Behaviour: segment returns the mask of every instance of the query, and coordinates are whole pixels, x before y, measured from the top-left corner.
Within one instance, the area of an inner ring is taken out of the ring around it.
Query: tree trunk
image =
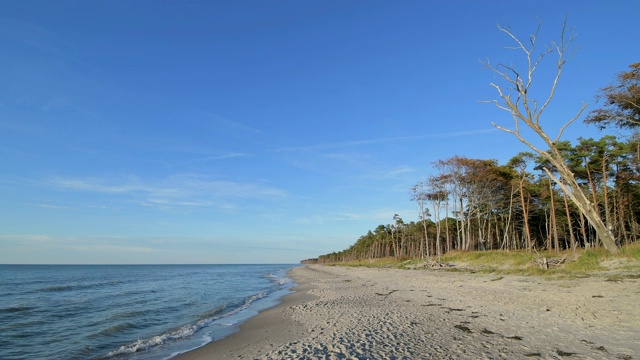
[[[563,192],[563,196],[565,207],[570,236],[571,246],[571,247],[575,252],[576,246],[575,239],[572,226],[571,216],[569,207],[568,203],[567,194]]]
[[[545,168],[545,172],[567,193],[577,207],[585,216],[589,222],[594,228],[598,237],[608,251],[612,254],[617,254],[619,250],[616,244],[615,239],[611,231],[606,226],[599,214],[585,195],[580,189],[578,184],[573,175],[566,167],[565,163],[561,163],[565,167],[561,173],[566,180],[567,184],[566,185],[556,178],[549,170]],[[575,189],[575,191],[571,192],[568,187]]]
[[[603,193],[605,212],[605,223],[607,228],[611,230],[612,228],[611,218],[610,213],[608,193],[607,182],[607,164],[606,160],[607,156],[603,154],[602,165],[603,187]]]
[[[553,232],[553,242],[549,239],[549,248],[555,247],[556,254],[559,250],[559,244],[557,224],[557,219],[555,211],[555,206],[554,191],[551,178],[549,178],[549,189],[550,193],[551,211],[551,221]]]
[[[580,218],[579,219],[581,228],[581,232],[583,237],[584,247],[586,248],[588,243],[588,239],[586,230],[586,226],[584,216],[581,212],[580,214]]]

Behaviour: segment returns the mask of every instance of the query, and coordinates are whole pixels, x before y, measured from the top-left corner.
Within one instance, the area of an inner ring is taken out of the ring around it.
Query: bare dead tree
[[[499,99],[488,101],[510,114],[514,121],[513,128],[504,127],[492,122],[496,128],[513,135],[521,142],[550,162],[558,173],[560,178],[554,175],[550,169],[544,169],[548,175],[569,197],[594,228],[599,238],[610,253],[615,254],[618,250],[613,233],[605,224],[599,212],[581,188],[567,165],[556,144],[561,138],[565,129],[579,118],[587,106],[584,102],[575,116],[567,121],[559,130],[555,138],[550,137],[543,129],[540,122],[542,115],[554,97],[558,83],[565,65],[567,54],[576,35],[567,35],[567,26],[566,18],[562,25],[561,34],[559,42],[553,42],[538,55],[535,54],[538,36],[541,26],[540,21],[534,34],[530,35],[527,46],[508,29],[498,25],[499,31],[507,35],[516,45],[509,48],[523,53],[526,58],[527,66],[523,72],[513,66],[503,65],[493,66],[487,61],[484,65],[497,75],[506,83],[508,87],[502,87],[494,83],[489,84],[498,92]],[[534,82],[534,74],[543,60],[553,53],[556,57],[556,72],[547,96],[542,103],[529,97],[530,90]],[[550,150],[545,151],[538,148],[529,140],[524,137],[521,132],[523,125],[534,131]]]

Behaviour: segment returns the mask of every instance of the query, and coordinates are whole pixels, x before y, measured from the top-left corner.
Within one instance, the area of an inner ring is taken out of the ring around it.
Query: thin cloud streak
[[[235,199],[260,198],[281,198],[287,196],[287,192],[282,189],[258,182],[238,182],[216,179],[206,176],[194,174],[182,174],[168,177],[160,180],[146,181],[136,177],[113,179],[52,177],[45,181],[44,185],[60,190],[86,192],[98,194],[118,195],[124,198],[130,197],[141,206],[150,207],[162,210],[171,210],[175,208],[215,207],[223,211],[233,211],[236,207],[228,201]]]
[[[31,242],[36,243],[53,242],[57,240],[53,237],[48,235],[34,234],[22,235],[24,234],[0,234],[0,241],[23,242]]]
[[[55,205],[47,204],[39,204],[29,203],[26,205],[37,207],[48,209],[67,210],[76,210],[75,208],[64,206]]]
[[[199,237],[195,238],[161,237],[154,238],[144,237],[100,236],[88,236],[84,237],[39,235],[35,234],[27,235],[0,234],[0,242],[15,242],[27,245],[39,245],[46,243],[74,250],[102,252],[144,253],[166,251],[176,246],[182,246],[186,243],[195,243],[207,246],[215,246],[215,248],[257,250],[288,251],[309,251],[314,249],[285,246],[280,246],[267,244],[263,245],[244,244],[245,242],[238,239]]]
[[[233,158],[246,157],[250,157],[254,156],[253,154],[241,153],[228,153],[226,154],[222,154],[218,155],[210,156],[204,159],[202,159],[206,161],[211,160],[217,160]]]
[[[332,222],[354,221],[363,220],[372,220],[384,222],[391,222],[395,213],[401,214],[409,213],[413,212],[406,209],[401,211],[393,210],[382,209],[374,211],[361,213],[355,213],[343,212],[331,214],[319,215],[315,215],[294,219],[294,223],[303,225],[318,224],[324,224]]]
[[[293,147],[288,147],[271,150],[273,152],[283,152],[306,151],[320,150],[358,146],[403,141],[412,141],[439,138],[437,139],[452,138],[470,136],[495,132],[498,130],[494,128],[488,128],[486,129],[474,130],[423,135],[394,137],[360,140],[347,141],[331,143],[319,144],[309,146]]]
[[[221,197],[228,198],[239,197],[243,198],[252,197],[277,197],[286,195],[286,191],[278,188],[272,187],[259,183],[247,183],[210,179],[204,176],[189,174],[172,176],[158,181],[144,182],[140,179],[135,177],[123,180],[88,178],[75,178],[53,177],[44,183],[55,188],[71,190],[113,194],[146,193],[158,197],[181,197],[196,194],[210,194]]]
[[[82,251],[89,252],[101,252],[124,253],[128,254],[133,253],[151,253],[159,251],[158,249],[154,249],[149,247],[127,246],[115,245],[108,245],[103,244],[99,245],[73,245],[65,246],[69,249]]]
[[[369,175],[371,177],[378,177],[390,179],[393,178],[397,178],[402,175],[414,173],[416,170],[413,168],[409,166],[404,165],[402,166],[389,169],[383,172],[374,172]]]

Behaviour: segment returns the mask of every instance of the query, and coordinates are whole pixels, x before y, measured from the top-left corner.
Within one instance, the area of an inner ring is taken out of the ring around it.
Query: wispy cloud
[[[237,130],[244,132],[248,132],[258,134],[265,135],[264,131],[249,126],[239,122],[220,117],[221,116],[216,116],[215,123],[219,125],[230,129]]]
[[[435,139],[452,138],[478,135],[488,133],[496,132],[496,128],[488,128],[486,129],[440,133],[410,136],[391,137],[348,141],[318,144],[298,147],[285,147],[272,150],[274,152],[283,152],[306,151],[323,150],[377,144],[407,141],[414,141],[428,139]]]
[[[394,214],[413,214],[414,211],[410,210],[403,210],[403,211],[384,209],[378,209],[378,210],[359,212],[338,212],[334,213],[313,215],[305,217],[301,217],[294,219],[295,223],[304,225],[317,224],[324,224],[332,222],[353,221],[364,220],[377,221],[381,223],[388,223],[392,222]]]
[[[234,152],[230,152],[232,153],[226,153],[213,155],[205,158],[204,160],[217,160],[233,158],[246,157],[250,157],[255,155],[251,154]]]
[[[222,197],[249,197],[282,196],[287,193],[283,190],[259,183],[246,183],[212,179],[206,176],[194,174],[182,174],[155,181],[144,181],[136,176],[123,179],[77,178],[52,177],[45,183],[55,187],[72,190],[87,191],[116,194],[140,192],[160,196],[184,196],[197,193],[207,193]]]
[[[70,207],[66,206],[62,206],[49,204],[45,204],[41,203],[37,204],[32,203],[28,203],[27,205],[37,207],[49,209],[68,210],[75,210],[75,208]]]
[[[48,235],[34,234],[25,235],[19,234],[0,234],[0,241],[24,242],[35,243],[55,242],[57,240],[53,237]]]
[[[309,251],[295,242],[279,240],[275,241],[271,240],[266,242],[258,243],[237,238],[221,237],[143,237],[111,236],[86,236],[82,237],[68,236],[56,236],[32,234],[23,235],[9,234],[0,234],[0,243],[18,243],[25,246],[41,246],[45,245],[91,253],[102,253],[106,252],[127,254],[136,253],[150,253],[165,252],[177,248],[189,247],[193,249],[214,247],[220,249],[272,250],[277,251]]]
[[[415,173],[416,168],[406,165],[400,165],[396,162],[392,164],[385,163],[378,158],[369,154],[343,152],[345,153],[330,152],[332,153],[320,154],[315,157],[311,156],[305,156],[301,159],[290,160],[292,164],[300,168],[325,173],[331,169],[341,177],[345,177],[347,172],[351,174],[358,173],[357,177],[361,179],[396,179],[401,178],[405,175]],[[323,160],[329,160],[328,163]]]
[[[71,245],[65,246],[70,249],[91,252],[98,252],[102,253],[106,252],[117,253],[123,253],[127,254],[134,253],[151,253],[159,250],[149,247],[118,245],[96,244],[92,244],[90,245]]]
[[[414,173],[416,170],[412,167],[403,165],[399,166],[374,172],[368,175],[370,177],[387,178],[397,178],[405,174]]]
[[[46,55],[51,56],[56,59],[62,59],[68,61],[75,61],[76,59],[72,54],[71,47],[68,42],[57,36],[52,32],[31,22],[26,22],[8,19],[4,19],[0,24],[0,36],[14,41]]]
[[[181,174],[162,179],[150,181],[141,179],[137,177],[120,178],[116,179],[53,177],[45,181],[46,185],[62,190],[89,192],[100,194],[108,194],[134,197],[141,205],[167,209],[175,207],[215,207],[228,210],[233,209],[233,205],[229,204],[230,200],[234,199],[282,197],[287,195],[285,190],[262,183],[256,182],[238,182],[216,179],[206,176],[194,174]]]
[[[155,248],[144,239],[137,238],[109,237],[85,237],[63,236],[56,236],[33,234],[26,234],[22,235],[14,234],[0,234],[0,242],[9,242],[18,243],[28,246],[38,246],[46,244],[53,246],[69,249],[91,252],[144,253],[155,252],[161,249]],[[141,244],[131,245],[132,241]]]
[[[164,137],[164,136],[159,137],[148,137],[145,149],[150,151],[191,155],[199,156],[199,159],[204,161],[256,156],[254,154],[236,151],[220,150],[213,149],[207,145],[200,145],[188,143],[180,143],[180,139]],[[140,144],[132,142],[130,142],[130,146],[140,146]]]

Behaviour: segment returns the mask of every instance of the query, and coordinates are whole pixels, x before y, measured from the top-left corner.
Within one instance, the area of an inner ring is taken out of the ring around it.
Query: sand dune
[[[183,355],[179,359],[497,359],[539,358],[546,359],[630,359],[640,357],[640,280],[629,278],[610,281],[605,277],[594,277],[571,280],[550,280],[540,277],[506,276],[443,272],[438,270],[407,270],[331,267],[315,265],[293,269],[292,275],[300,286],[278,306],[260,314],[242,326],[241,331],[228,338]]]

